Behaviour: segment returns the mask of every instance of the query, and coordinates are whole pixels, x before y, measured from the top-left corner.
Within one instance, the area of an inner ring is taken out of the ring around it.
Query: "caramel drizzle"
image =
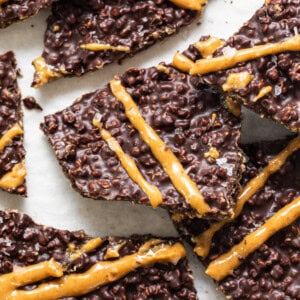
[[[120,45],[116,46],[113,46],[109,44],[90,43],[89,43],[87,44],[82,44],[81,43],[80,48],[85,49],[91,51],[105,51],[109,50],[123,52],[128,52],[130,51],[130,47]]]
[[[244,71],[242,72],[229,74],[227,78],[225,83],[222,86],[223,91],[228,92],[226,91],[236,90],[240,90],[246,87],[251,82],[254,77],[253,75],[246,71]]]
[[[150,148],[153,154],[160,163],[166,173],[170,178],[174,186],[177,190],[198,213],[201,216],[211,211],[210,207],[205,203],[204,199],[195,182],[192,181],[186,173],[182,165],[174,154],[157,134],[151,126],[145,121],[140,112],[138,107],[135,103],[130,95],[122,85],[121,80],[115,79],[110,82],[111,90],[116,99],[124,105],[126,115],[131,123],[139,133],[142,139]]]
[[[82,254],[87,253],[89,253],[95,250],[103,244],[103,240],[100,238],[96,238],[88,241],[79,249],[78,250],[74,250],[75,246],[74,244],[70,244],[69,246],[69,250],[71,253],[70,258],[72,259],[70,260],[75,260],[79,258]]]
[[[191,68],[190,73],[192,75],[201,74],[201,75],[216,71],[225,70],[233,67],[239,63],[248,61],[256,59],[264,56],[290,51],[300,51],[300,35],[297,35],[290,38],[283,42],[273,43],[269,43],[264,45],[260,45],[245,49],[238,50],[231,56],[225,56],[225,55],[212,58],[202,59],[196,61],[195,65]]]
[[[288,157],[294,152],[300,149],[300,135],[291,141],[280,153],[270,160],[267,166],[242,189],[238,197],[234,210],[234,217],[228,220],[223,221],[216,223],[211,224],[209,228],[204,232],[198,236],[192,239],[196,244],[194,250],[198,256],[205,257],[207,256],[210,250],[213,236],[218,231],[226,224],[231,222],[239,216],[242,211],[245,204],[258,190],[264,186],[269,177],[280,169],[285,163]]]
[[[22,161],[21,163],[17,164],[13,167],[11,171],[5,174],[0,179],[0,187],[4,189],[14,189],[20,186],[24,183],[26,175],[26,170],[25,163]]]
[[[183,246],[179,243],[172,245],[164,244],[163,241],[153,239],[143,244],[136,253],[111,261],[101,261],[97,263],[84,273],[67,275],[63,276],[63,271],[61,266],[52,260],[44,262],[34,265],[18,269],[11,273],[0,276],[0,283],[1,289],[0,300],[54,300],[66,297],[74,297],[84,295],[95,290],[99,287],[118,280],[134,270],[143,267],[157,263],[170,263],[177,264],[179,260],[186,256],[186,251]],[[17,289],[23,286],[34,283],[50,277],[61,277],[60,279],[41,284],[35,289],[28,291]]]
[[[217,49],[225,45],[225,41],[223,41],[216,37],[212,36],[207,39],[208,40],[203,41],[199,41],[194,44],[194,46],[199,52],[202,56],[204,58],[208,58],[208,57],[213,55]]]
[[[5,147],[9,146],[12,142],[14,138],[15,137],[22,134],[23,132],[21,126],[17,123],[7,131],[0,139],[0,152],[4,150],[5,148]]]
[[[39,88],[53,79],[62,77],[62,71],[61,73],[56,71],[48,65],[43,57],[38,57],[32,63],[36,71],[36,76],[38,80],[35,84],[34,86],[35,88]]]
[[[139,170],[134,160],[127,155],[123,150],[120,145],[115,138],[111,136],[109,132],[103,128],[101,123],[95,118],[93,120],[93,125],[98,128],[103,139],[107,143],[109,147],[118,157],[123,167],[126,171],[131,179],[136,183],[137,183],[147,196],[149,198],[151,205],[155,208],[160,205],[163,201],[163,197],[159,189],[155,186],[147,182]]]
[[[277,212],[261,226],[256,230],[245,237],[240,243],[236,245],[228,252],[222,255],[215,260],[210,263],[206,271],[206,274],[218,281],[231,274],[233,270],[237,268],[247,256],[256,250],[265,242],[277,232],[282,229],[288,226],[300,217],[300,197],[298,197],[292,201],[292,202],[281,209]]]
[[[202,10],[202,7],[207,4],[207,0],[168,0],[173,3],[179,7],[186,9],[195,10]]]

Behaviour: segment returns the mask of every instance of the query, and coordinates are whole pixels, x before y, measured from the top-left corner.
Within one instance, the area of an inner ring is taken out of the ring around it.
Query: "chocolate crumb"
[[[40,106],[41,105],[37,103],[35,98],[31,96],[30,96],[28,97],[27,97],[22,100],[24,105],[27,108],[25,109],[32,110],[38,110],[42,111],[44,109]]]

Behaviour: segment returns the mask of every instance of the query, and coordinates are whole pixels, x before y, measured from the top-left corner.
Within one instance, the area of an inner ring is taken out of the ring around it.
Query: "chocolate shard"
[[[174,161],[169,158],[173,155],[183,167],[185,173],[196,187],[197,192],[202,194],[204,204],[210,209],[200,215],[209,218],[221,219],[231,215],[234,202],[233,195],[238,187],[243,165],[243,154],[237,143],[240,135],[240,120],[221,106],[221,95],[204,86],[200,85],[198,79],[182,73],[167,65],[161,65],[147,69],[130,69],[120,77],[121,85],[137,105],[142,117],[160,138],[164,145],[157,156],[141,138],[140,131],[136,130],[124,112],[124,106],[114,95],[109,84],[94,92],[83,96],[71,106],[52,115],[46,116],[41,127],[48,139],[66,176],[70,179],[72,186],[84,196],[95,199],[114,200],[129,200],[135,203],[163,207],[172,212],[195,215],[199,215],[199,210],[175,187],[176,183],[181,184],[183,180],[181,174],[175,178],[175,184],[170,175],[162,166],[165,160],[169,161],[168,166]],[[154,205],[141,187],[126,170],[115,153],[93,124],[94,118],[99,118],[103,128],[116,140],[126,154],[133,160],[137,167],[135,173],[140,172],[146,181],[162,194],[162,202]],[[169,150],[167,157],[159,161],[158,156]]]
[[[186,251],[178,239],[166,238],[162,239],[148,235],[144,236],[132,236],[128,238],[117,237],[93,238],[87,235],[82,231],[73,232],[40,225],[35,223],[28,215],[15,211],[0,211],[0,272],[1,290],[1,297],[10,297],[13,292],[15,297],[33,299],[30,295],[40,299],[139,299],[188,299],[193,300],[197,299],[196,291],[193,285],[193,278],[186,257]],[[13,285],[9,280],[14,275]],[[25,274],[31,272],[30,276]]]
[[[242,300],[253,299],[291,299],[295,300],[300,298],[299,279],[300,265],[299,261],[300,251],[299,237],[300,227],[298,207],[298,214],[289,226],[284,226],[265,241],[258,243],[256,249],[245,257],[239,257],[240,265],[218,282],[219,288],[229,299],[238,299]],[[295,202],[299,203],[300,191],[300,150],[291,154],[279,170],[269,177],[265,184],[246,202],[241,213],[235,220],[224,225],[213,237],[210,250],[207,256],[200,259],[206,267],[211,266],[214,261],[242,242],[246,247],[250,240],[249,236],[264,226],[282,210]],[[242,146],[248,157],[248,162],[240,184],[244,186],[259,175],[269,162],[276,157],[277,162],[282,159],[282,155],[278,156],[279,151],[286,149],[287,141],[278,141],[253,144]],[[198,219],[176,219],[175,224],[181,233],[194,245],[197,238],[210,228],[211,223]],[[286,215],[277,222],[286,222],[291,215]],[[298,149],[300,141],[298,136]],[[248,237],[247,243],[243,242]]]
[[[251,19],[244,24],[241,28],[214,52],[210,53],[213,58],[222,57],[232,61],[236,59],[241,50],[248,49],[253,51],[254,56],[249,60],[245,58],[233,66],[224,67],[217,71],[210,69],[204,71],[203,67],[197,71],[201,76],[203,82],[218,87],[237,102],[256,112],[263,118],[268,118],[283,125],[292,131],[300,132],[300,46],[300,1],[270,0],[257,10]],[[257,47],[273,45],[273,54],[260,55]],[[197,59],[204,58],[195,47],[191,46],[186,55]],[[208,52],[212,44],[208,44],[202,48]],[[220,67],[220,61],[213,66]],[[290,43],[287,46],[279,43]]]
[[[26,195],[26,185],[25,181],[26,171],[24,159],[25,159],[25,150],[23,144],[23,122],[22,124],[23,115],[21,109],[21,95],[17,83],[17,72],[16,67],[17,65],[14,53],[12,52],[7,52],[7,53],[0,55],[0,188],[8,192],[22,195]]]
[[[21,21],[30,17],[38,13],[41,9],[45,8],[50,7],[55,0],[0,0],[0,28],[4,28],[16,22]]]
[[[50,81],[65,76],[81,76],[87,72],[101,69],[107,64],[119,61],[136,53],[154,44],[158,41],[179,31],[179,29],[190,24],[200,14],[195,10],[187,9],[176,5],[169,0],[156,1],[144,0],[135,1],[125,0],[106,0],[96,1],[64,0],[53,4],[52,13],[48,20],[48,24],[45,36],[45,44],[43,54],[32,63],[36,70],[33,82],[33,87],[40,87]],[[197,9],[201,11],[206,1],[198,1],[201,5]]]

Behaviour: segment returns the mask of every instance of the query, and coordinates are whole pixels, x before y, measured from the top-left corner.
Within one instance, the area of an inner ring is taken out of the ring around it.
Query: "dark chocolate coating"
[[[68,246],[71,243],[75,245],[76,249],[80,249],[91,237],[87,236],[83,231],[73,232],[65,230],[61,230],[37,224],[27,215],[16,211],[0,211],[0,276],[13,271],[13,267],[20,267],[29,266],[52,258],[63,265],[66,274],[82,273],[99,261],[103,261],[108,248],[124,243],[119,252],[121,258],[137,252],[141,245],[153,237],[149,236],[133,236],[128,238],[114,237],[104,238],[104,243],[94,251],[89,253],[82,254],[78,259],[71,261]],[[150,266],[139,268],[127,274],[121,279],[106,285],[100,287],[96,290],[88,294],[78,297],[69,297],[64,299],[104,300],[105,299],[117,300],[126,299],[130,300],[151,299],[197,300],[196,291],[193,285],[193,280],[191,272],[187,264],[187,259],[183,258],[177,264],[169,263],[156,263]],[[175,239],[171,239],[165,238],[161,240],[167,244],[173,244],[179,241]],[[26,290],[36,288],[35,284],[23,288]]]
[[[26,109],[31,110],[38,110],[42,111],[43,109],[39,103],[38,103],[34,97],[30,96],[23,98],[22,101]]]
[[[179,72],[172,67],[166,66],[170,74],[158,70],[155,66],[148,69],[130,69],[121,78],[123,84],[138,105],[145,120],[158,134],[177,157],[192,180],[196,182],[207,203],[213,208],[215,212],[205,217],[222,218],[231,214],[233,205],[232,196],[237,186],[241,171],[243,155],[237,144],[240,133],[240,120],[232,115],[220,105],[220,95],[206,87],[200,85],[197,78]],[[96,199],[117,200],[129,200],[139,204],[150,204],[149,200],[137,184],[131,180],[114,153],[102,139],[97,128],[93,127],[92,121],[96,113],[100,114],[103,125],[117,140],[127,154],[133,158],[146,180],[159,188],[163,196],[162,206],[173,212],[196,214],[194,210],[177,191],[149,148],[141,139],[139,134],[133,127],[125,115],[123,105],[114,98],[108,85],[93,93],[85,95],[71,106],[60,112],[45,117],[45,122],[40,126],[47,136],[66,175],[71,181],[73,186],[84,196]],[[204,153],[208,152],[211,146],[217,149],[220,156],[217,160],[211,157],[204,159]],[[215,113],[216,119],[212,120]]]
[[[254,76],[253,80],[244,88],[238,91],[229,92],[230,96],[243,105],[256,112],[262,117],[269,118],[278,123],[282,124],[293,131],[300,132],[300,51],[296,52],[286,52],[275,55],[271,55],[240,64],[230,69],[205,75],[202,78],[204,82],[212,85],[221,87],[226,81],[227,76],[232,73],[247,71]],[[273,43],[282,42],[300,32],[300,0],[271,0],[269,4],[264,4],[254,15],[250,20],[244,23],[240,30],[227,40],[225,47],[232,47],[238,50],[268,43]],[[258,95],[262,88],[267,86],[272,86],[272,91],[262,98],[254,102],[254,98]],[[223,47],[214,53],[214,56],[223,55]]]
[[[38,13],[40,9],[49,7],[56,0],[8,0],[8,1],[0,5],[0,28],[4,28],[15,22],[23,20]]]
[[[244,260],[242,264],[232,274],[219,282],[219,287],[229,299],[251,300],[255,299],[264,300],[270,299],[287,300],[293,300],[300,299],[300,219],[277,233]],[[240,216],[233,222],[226,225],[215,234],[209,255],[203,262],[205,266],[222,254],[227,252],[247,235],[259,227],[277,211],[300,195],[300,150],[290,157],[283,167],[276,173],[271,176],[263,188],[258,191],[246,204]],[[246,154],[250,157],[241,183],[243,186],[252,178],[257,175],[260,169],[266,165],[268,161],[284,147],[286,142],[282,143],[269,143],[244,146]],[[186,220],[175,224],[181,233],[189,239],[205,230],[209,224],[199,220]]]
[[[17,73],[15,56],[13,52],[7,52],[7,53],[0,55],[0,138],[12,127],[17,123],[18,123],[22,126],[23,115],[21,109],[21,95],[17,83]],[[25,157],[25,150],[23,146],[23,133],[14,138],[12,143],[0,151],[0,178],[6,173],[11,171],[15,165],[23,161]],[[25,183],[14,189],[8,189],[7,192],[26,195],[26,186]]]
[[[48,25],[45,35],[44,50],[42,56],[51,69],[59,73],[64,76],[80,76],[89,71],[94,71],[100,69],[105,65],[114,62],[119,61],[140,51],[154,44],[158,41],[177,32],[180,28],[189,24],[196,18],[197,12],[178,7],[168,0],[140,0],[136,1],[128,0],[91,0],[87,1],[75,0],[65,0],[53,4],[52,13],[48,20]],[[112,51],[91,51],[80,48],[80,44],[86,44],[93,43],[108,44],[114,46],[120,45],[130,47],[130,52]],[[39,80],[36,73],[33,86],[37,84]]]

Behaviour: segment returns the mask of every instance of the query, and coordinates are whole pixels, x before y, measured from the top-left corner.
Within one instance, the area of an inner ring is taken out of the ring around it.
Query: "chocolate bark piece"
[[[182,73],[167,65],[160,65],[146,69],[130,69],[121,76],[121,83],[133,98],[146,122],[151,126],[177,158],[190,178],[197,186],[211,210],[205,217],[210,218],[223,218],[231,215],[234,201],[232,196],[237,189],[242,170],[243,154],[237,144],[240,134],[240,119],[234,116],[221,106],[221,95],[204,86],[200,85],[198,79]],[[48,139],[66,176],[70,179],[73,187],[84,196],[95,199],[116,200],[129,200],[135,203],[150,205],[149,199],[139,186],[131,179],[118,158],[99,133],[99,129],[92,125],[95,116],[100,115],[103,126],[118,142],[126,154],[132,158],[147,182],[158,188],[163,198],[160,206],[174,212],[195,215],[196,211],[176,189],[158,161],[124,113],[124,106],[113,95],[110,86],[106,84],[104,88],[83,96],[71,106],[52,115],[46,116],[41,127]]]
[[[0,55],[0,188],[8,192],[22,195],[26,195],[26,186],[25,179],[26,173],[24,161],[25,157],[25,150],[23,144],[23,127],[22,123],[23,115],[21,109],[21,95],[17,83],[17,65],[14,53],[12,52],[7,52],[7,53]]]
[[[48,24],[45,36],[45,47],[42,55],[33,62],[36,70],[33,82],[33,87],[39,87],[51,80],[64,76],[80,76],[87,72],[101,69],[107,64],[119,61],[140,51],[154,44],[158,41],[179,31],[181,27],[189,25],[198,15],[197,11],[182,8],[167,0],[146,1],[142,0],[137,1],[123,0],[107,0],[95,1],[65,0],[54,3],[51,15],[48,19]],[[200,4],[206,1],[199,1]]]
[[[234,67],[227,69],[203,75],[202,80],[206,83],[219,87],[223,90],[227,80],[231,74],[242,73],[248,72],[252,78],[249,83],[244,86],[227,91],[228,95],[241,104],[254,111],[262,117],[271,119],[278,123],[282,124],[291,130],[296,132],[300,132],[300,55],[300,51],[291,52],[285,51],[280,53],[261,57],[246,62],[240,63]],[[213,56],[216,57],[223,55],[229,57],[235,54],[234,49],[238,50],[250,48],[259,45],[264,45],[270,43],[277,43],[286,41],[290,38],[300,34],[300,0],[289,1],[283,0],[271,0],[266,2],[253,16],[249,21],[245,22],[238,32],[237,32],[227,40],[225,45],[216,51]]]
[[[193,278],[185,256],[185,249],[178,239],[165,238],[161,239],[150,236],[132,236],[128,238],[116,237],[99,238],[93,239],[82,231],[73,232],[65,230],[61,230],[37,224],[27,215],[16,211],[0,211],[0,279],[2,288],[6,288],[4,277],[15,271],[15,275],[26,267],[33,267],[44,262],[51,264],[58,263],[58,267],[63,267],[63,274],[55,276],[68,281],[69,275],[79,275],[90,270],[98,264],[105,263],[102,276],[110,279],[110,283],[97,286],[89,292],[74,296],[67,293],[61,298],[66,299],[191,299],[197,299],[196,291],[193,285]],[[41,281],[37,280],[19,287],[18,291],[24,293],[37,290],[43,282],[49,288],[50,282],[54,283],[58,280],[44,273]],[[129,266],[138,260],[140,261],[140,267],[129,268],[127,273],[115,280],[122,268]],[[147,260],[154,258],[159,254],[160,258],[152,264],[144,265],[143,261],[148,254]],[[70,289],[71,293],[76,290],[78,286],[82,284],[82,280],[78,279],[76,283],[76,289]],[[114,273],[108,274],[110,266],[114,266]],[[34,294],[44,299],[46,294]],[[120,261],[127,262],[120,266],[116,265]],[[90,282],[94,279],[93,275],[89,275]],[[170,250],[174,253],[174,258],[170,254]],[[138,252],[139,256],[135,257]],[[58,290],[62,290],[62,286]]]
[[[45,8],[50,7],[55,0],[0,0],[0,28],[4,28],[15,22],[21,21],[30,17],[38,13],[41,9]]]
[[[299,280],[300,265],[299,261],[300,249],[299,242],[300,222],[299,218],[290,225],[276,233],[246,258],[242,260],[242,264],[229,275],[219,282],[219,289],[230,299],[265,299],[269,298],[280,299],[300,299]],[[249,234],[261,226],[277,212],[300,196],[300,150],[291,155],[280,170],[271,176],[264,186],[248,200],[239,217],[232,222],[227,224],[214,235],[209,254],[206,258],[201,259],[204,265],[207,266],[222,254],[226,253],[234,246],[238,244]],[[242,146],[249,158],[241,183],[243,187],[252,179],[256,177],[272,158],[283,149],[287,141],[263,143]],[[192,239],[207,230],[210,224],[201,220],[186,219],[175,222],[180,232],[193,244]]]

